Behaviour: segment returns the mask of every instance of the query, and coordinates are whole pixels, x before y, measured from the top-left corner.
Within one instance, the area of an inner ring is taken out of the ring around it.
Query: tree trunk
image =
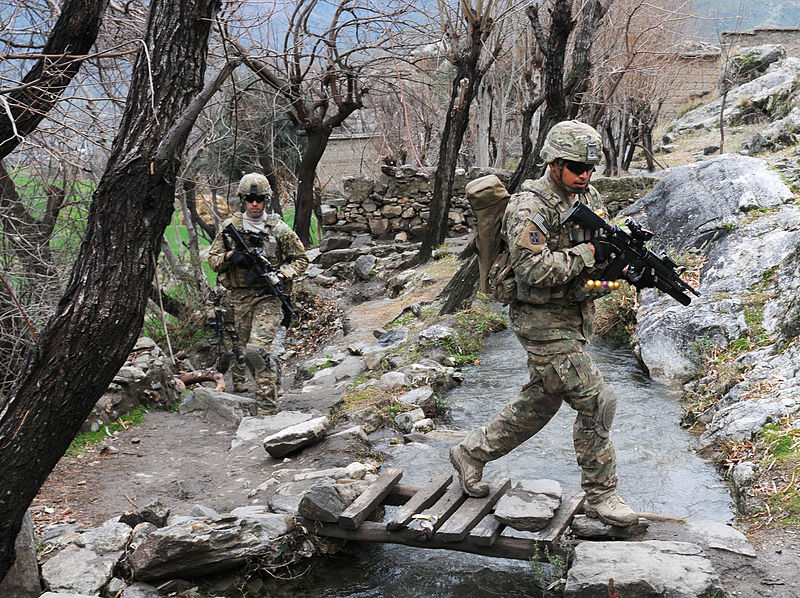
[[[203,87],[209,31],[217,8],[216,0],[152,0],[143,43],[148,52],[139,52],[122,121],[104,174],[93,197],[83,242],[62,300],[29,357],[0,414],[0,538],[0,576],[4,576],[14,559],[14,544],[25,510],[130,352],[140,332],[162,236],[172,214],[176,175],[191,119],[185,113]]]
[[[477,283],[479,276],[479,265],[478,256],[472,256],[466,261],[452,278],[439,295],[445,299],[440,310],[440,315],[445,315],[453,313],[466,307],[473,299],[480,285]]]
[[[298,184],[297,195],[295,201],[295,211],[294,230],[300,239],[307,248],[310,244],[310,231],[311,219],[314,212],[314,205],[315,199],[314,186],[316,175],[316,170],[326,148],[332,130],[324,125],[313,129],[308,135],[308,144],[297,170]]]
[[[462,143],[469,124],[469,111],[483,74],[477,67],[481,45],[473,41],[474,50],[461,57],[457,67],[457,72],[453,82],[449,107],[443,130],[430,205],[430,210],[427,228],[418,254],[413,261],[416,264],[426,263],[431,257],[434,248],[442,243],[446,237],[449,211],[455,172]]]

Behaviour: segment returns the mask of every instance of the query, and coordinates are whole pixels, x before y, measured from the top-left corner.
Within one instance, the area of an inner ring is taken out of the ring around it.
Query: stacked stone
[[[398,167],[384,166],[380,177],[377,181],[358,175],[344,178],[344,197],[325,198],[322,210],[323,224],[328,232],[346,233],[353,236],[366,233],[376,240],[389,240],[404,241],[421,239],[425,232],[430,213],[430,203],[433,191],[434,179],[433,172],[424,171],[409,164]],[[472,179],[491,173],[497,174],[502,180],[507,181],[512,173],[490,169],[473,169],[468,172],[458,168],[454,181],[453,195],[448,215],[448,230],[451,237],[467,235],[474,225],[474,218],[465,196],[464,186]]]

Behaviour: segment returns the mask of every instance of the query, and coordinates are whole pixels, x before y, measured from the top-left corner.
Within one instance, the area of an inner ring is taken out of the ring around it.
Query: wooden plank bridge
[[[355,541],[399,544],[421,548],[453,550],[503,558],[525,560],[562,552],[557,542],[583,503],[584,493],[579,491],[565,497],[545,528],[526,537],[503,535],[505,525],[492,514],[495,504],[511,486],[510,480],[505,478],[491,485],[489,495],[483,498],[471,498],[464,494],[452,475],[438,478],[421,487],[398,484],[403,472],[399,469],[387,469],[339,516],[337,522],[322,522],[305,519],[299,520],[315,535]],[[399,506],[388,519],[378,522],[367,519],[383,505]]]

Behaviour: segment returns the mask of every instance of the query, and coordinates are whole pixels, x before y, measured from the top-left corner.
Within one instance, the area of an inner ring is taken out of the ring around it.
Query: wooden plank
[[[483,546],[468,538],[458,542],[443,542],[435,536],[422,542],[411,537],[406,529],[395,531],[387,530],[382,523],[366,521],[356,530],[349,530],[335,524],[318,522],[298,518],[298,522],[305,526],[310,532],[318,536],[338,538],[353,541],[400,544],[424,549],[444,549],[501,558],[529,561],[537,554],[543,554],[546,547],[549,555],[567,556],[566,549],[557,544],[551,545],[536,538],[519,538],[500,536],[492,546]]]
[[[478,524],[473,527],[469,534],[469,539],[477,545],[486,546],[492,546],[499,537],[505,527],[503,523],[491,513],[483,518]]]
[[[432,506],[419,514],[415,514],[406,529],[408,537],[419,541],[425,541],[431,538],[436,530],[440,527],[451,514],[456,511],[459,507],[467,498],[460,486],[457,484],[452,487]]]
[[[444,493],[452,481],[452,475],[442,476],[431,481],[423,487],[399,509],[395,513],[386,523],[387,529],[392,530],[398,529],[406,525],[412,518],[412,516],[427,508],[437,501]]]
[[[403,474],[402,470],[393,468],[388,468],[379,476],[377,480],[370,485],[365,492],[360,495],[354,502],[343,511],[339,517],[339,524],[345,528],[354,529],[358,528],[366,518],[381,502],[391,489],[399,480]]]
[[[558,539],[569,524],[578,510],[582,507],[585,498],[585,494],[581,489],[567,496],[555,512],[553,517],[546,527],[538,531],[538,536],[542,541],[551,543]]]
[[[436,533],[436,538],[441,541],[450,542],[459,541],[465,538],[473,527],[489,513],[499,499],[511,486],[510,478],[503,478],[500,482],[490,485],[490,493],[485,498],[468,498],[461,506],[441,527]]]

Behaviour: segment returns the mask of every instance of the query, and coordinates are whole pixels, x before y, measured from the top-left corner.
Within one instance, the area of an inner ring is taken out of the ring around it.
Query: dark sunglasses
[[[249,195],[244,197],[244,201],[247,203],[263,203],[265,200],[266,196],[262,195]]]
[[[564,165],[574,174],[579,176],[587,172],[592,173],[595,169],[595,165],[567,160],[565,160]]]

